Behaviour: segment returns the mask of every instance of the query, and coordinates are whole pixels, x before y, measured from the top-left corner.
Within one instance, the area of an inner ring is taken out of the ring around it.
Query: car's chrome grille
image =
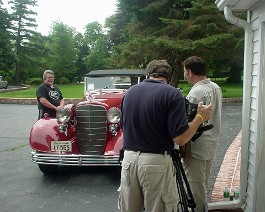
[[[79,146],[80,150],[82,154],[88,154],[92,155],[101,154],[104,150],[105,146],[106,134],[106,125],[107,127],[106,118],[106,111],[104,107],[103,106],[93,105],[82,105],[77,108],[76,114],[77,122],[77,134]]]

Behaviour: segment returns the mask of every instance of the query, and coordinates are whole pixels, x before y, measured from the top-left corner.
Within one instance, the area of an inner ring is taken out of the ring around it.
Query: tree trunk
[[[242,70],[242,66],[237,64],[232,64],[229,75],[228,82],[235,83],[240,83],[241,81]]]
[[[173,74],[172,75],[170,84],[174,87],[178,87],[179,79],[179,77],[176,70],[173,70]]]
[[[20,61],[16,61],[16,67],[15,80],[15,84],[19,84],[20,76]]]
[[[171,80],[171,83],[170,83],[172,86],[177,88],[179,83],[180,77],[181,79],[182,68],[182,64],[179,62],[177,62],[176,66],[173,67],[173,72]]]

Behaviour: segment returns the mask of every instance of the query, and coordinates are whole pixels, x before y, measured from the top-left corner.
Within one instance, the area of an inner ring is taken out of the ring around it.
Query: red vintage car
[[[85,93],[84,98],[77,103],[73,104],[69,104],[57,112],[56,118],[50,118],[48,117],[38,120],[33,126],[30,133],[30,145],[33,150],[31,154],[32,161],[38,164],[41,171],[45,174],[52,174],[58,171],[58,166],[66,165],[75,166],[120,166],[119,157],[123,144],[123,138],[122,131],[120,127],[120,103],[127,89],[133,85],[140,83],[145,77],[145,70],[130,70],[118,69],[116,70],[104,70],[92,71],[85,75],[84,82],[84,87]]]

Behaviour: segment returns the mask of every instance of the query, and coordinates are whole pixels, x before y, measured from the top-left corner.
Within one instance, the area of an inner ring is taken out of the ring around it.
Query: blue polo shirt
[[[123,100],[121,109],[122,111],[121,123],[123,132],[124,142],[124,148],[136,151],[159,152],[172,150],[174,146],[173,138],[180,135],[188,129],[188,122],[185,110],[185,103],[184,98],[180,92],[175,88],[161,81],[156,80],[146,79],[141,83],[130,88],[126,93]]]

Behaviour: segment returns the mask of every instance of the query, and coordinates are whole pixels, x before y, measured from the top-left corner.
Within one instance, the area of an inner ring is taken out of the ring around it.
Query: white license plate
[[[72,151],[72,145],[71,141],[52,141],[51,144],[51,151],[61,152]]]

